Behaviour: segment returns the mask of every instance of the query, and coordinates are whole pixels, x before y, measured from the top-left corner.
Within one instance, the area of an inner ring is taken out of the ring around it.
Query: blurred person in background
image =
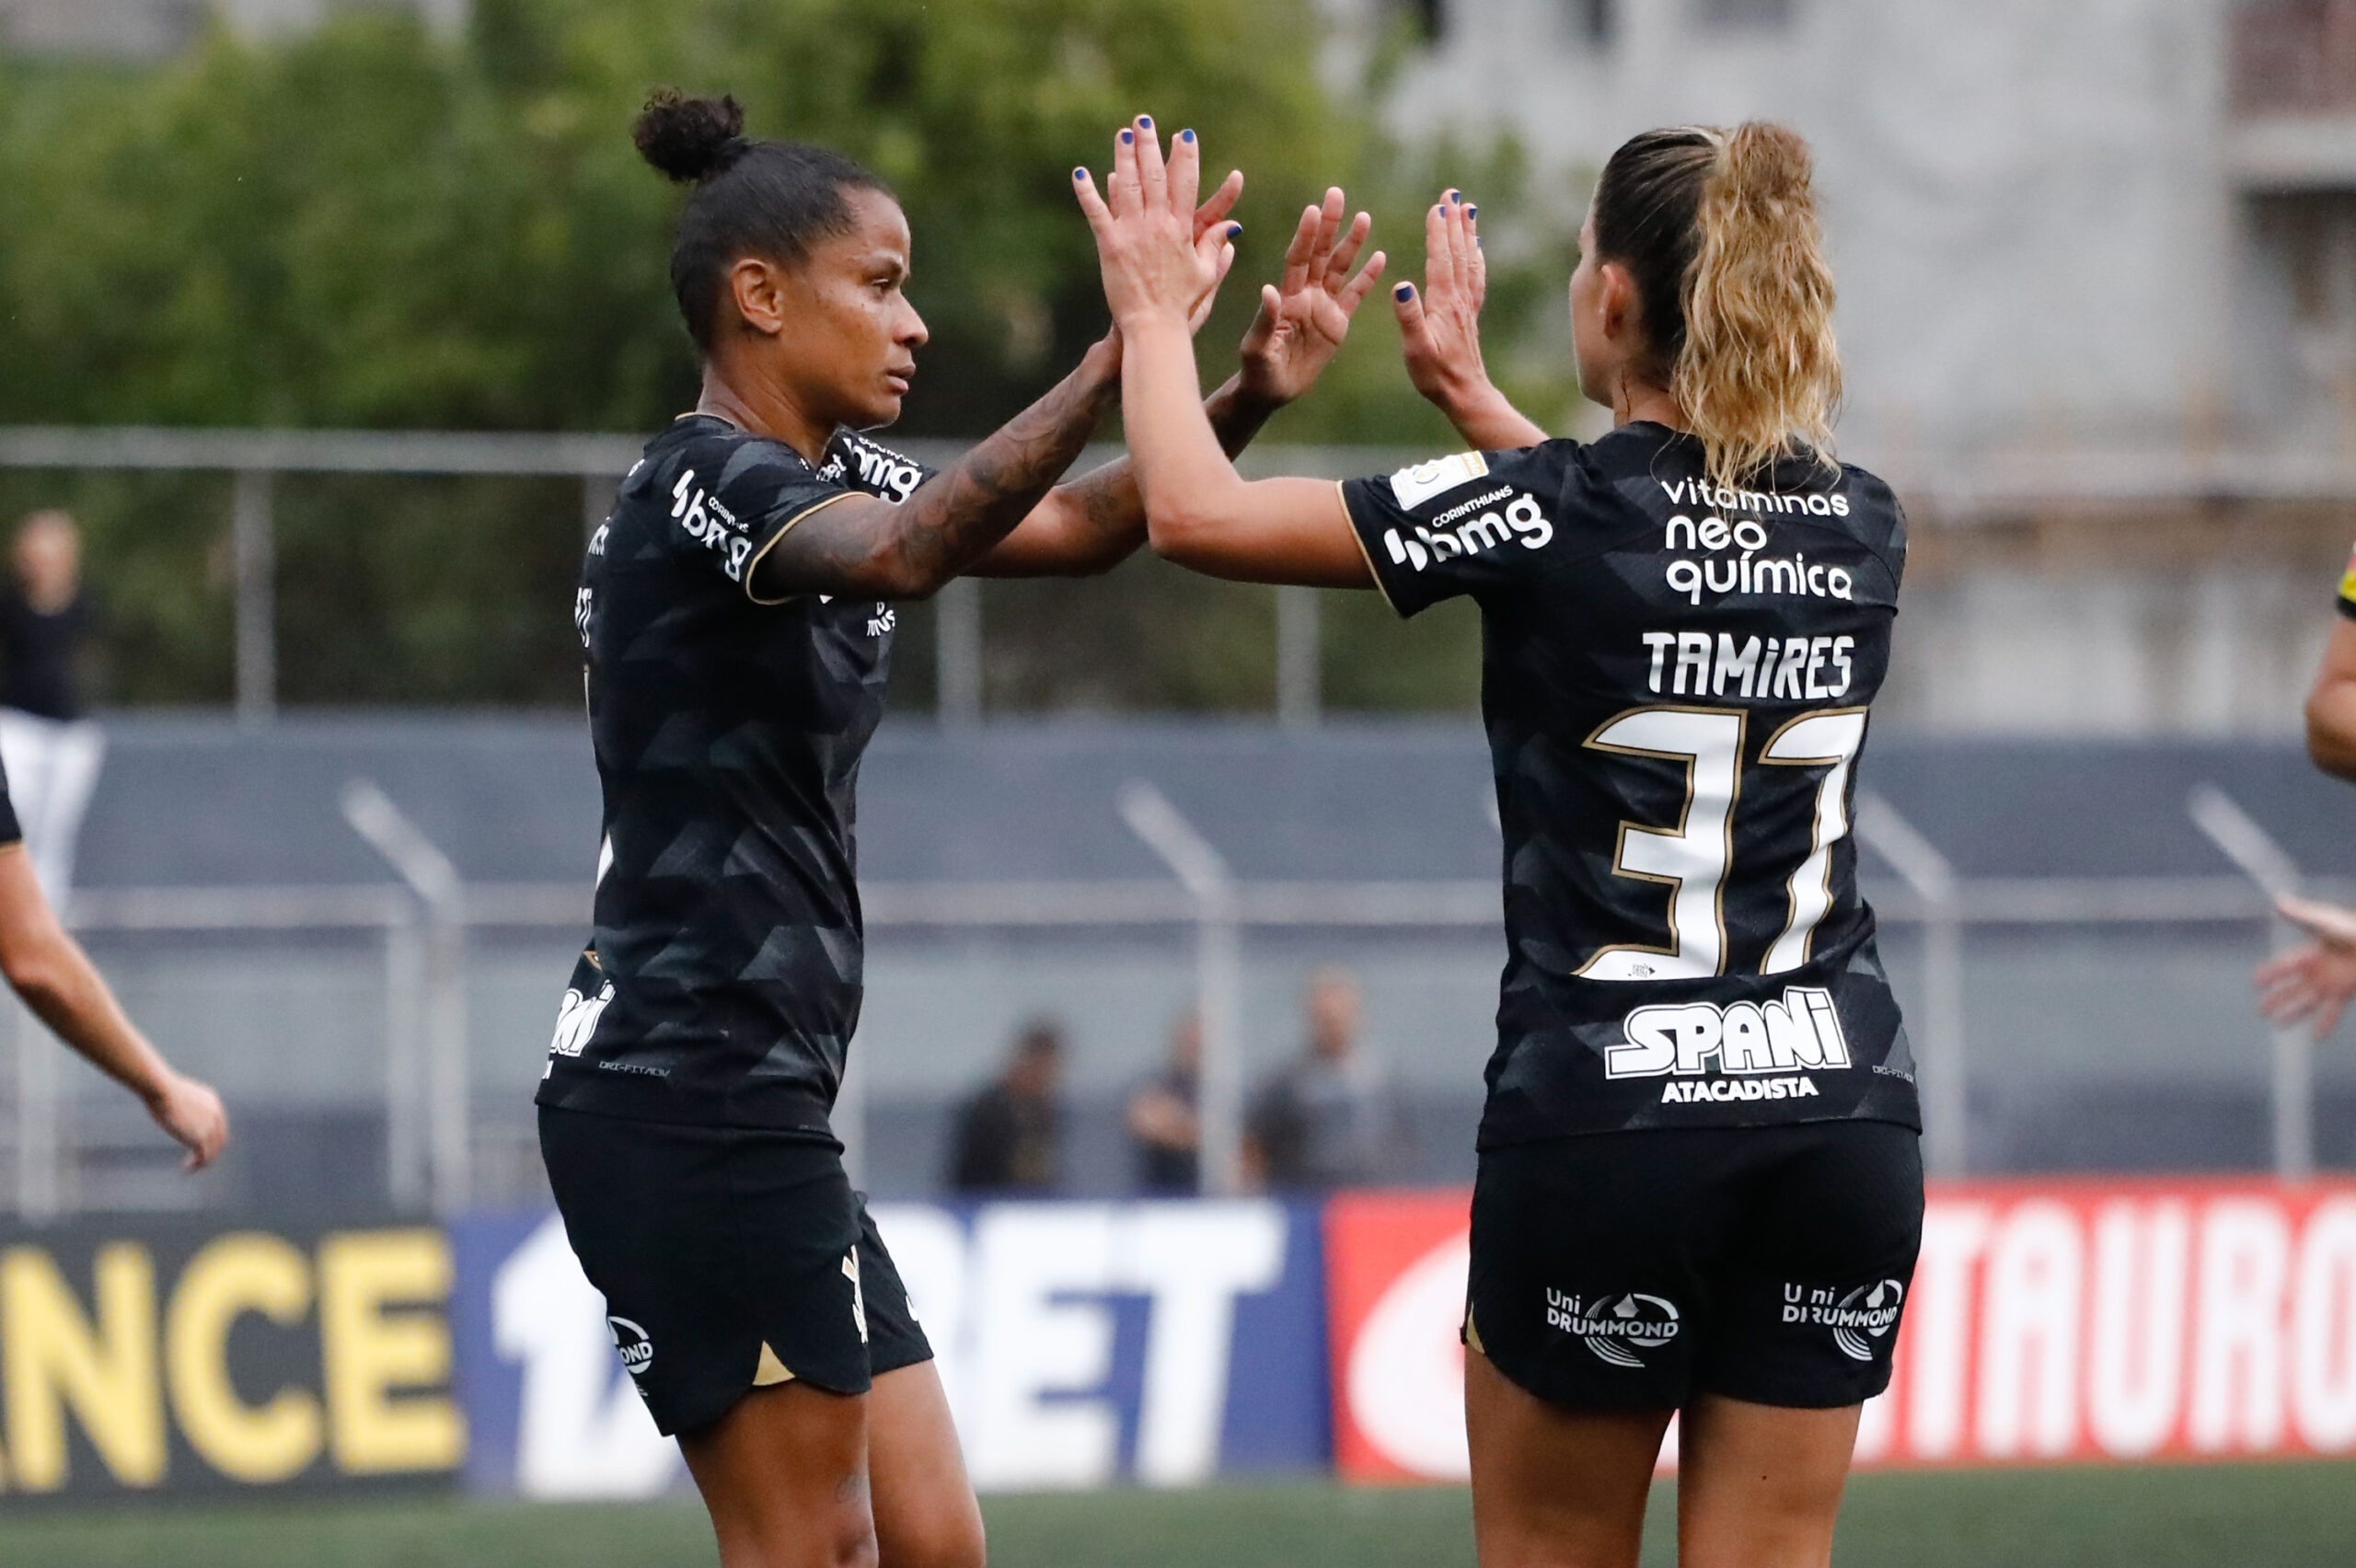
[[[58,1037],[93,1066],[136,1096],[159,1127],[187,1151],[183,1169],[193,1171],[209,1164],[227,1143],[228,1123],[220,1099],[209,1085],[177,1072],[128,1017],[84,951],[59,921],[36,873],[14,813],[5,764],[0,764],[0,971],[17,997]]]
[[[1403,1148],[1403,1127],[1393,1090],[1382,1062],[1360,1046],[1362,998],[1357,980],[1348,970],[1334,965],[1313,972],[1303,993],[1307,1038],[1300,1055],[1270,1077],[1255,1092],[1246,1121],[1245,1172],[1261,1184],[1278,1189],[1323,1190],[1374,1183],[1394,1175]]]
[[[71,891],[75,843],[104,758],[104,733],[85,708],[80,674],[81,646],[95,626],[96,610],[81,582],[79,532],[71,515],[62,511],[40,511],[24,517],[12,542],[9,580],[0,590],[0,763],[7,769],[26,847],[43,890],[53,904],[62,905]]]
[[[1199,1079],[1201,1036],[1199,1014],[1191,1009],[1181,1016],[1171,1032],[1167,1059],[1160,1071],[1133,1089],[1126,1106],[1125,1122],[1134,1153],[1137,1188],[1141,1192],[1165,1195],[1191,1193],[1199,1190]]]
[[[1060,1185],[1065,1117],[1061,1088],[1066,1043],[1060,1023],[1039,1018],[1024,1025],[1016,1036],[1004,1071],[967,1101],[959,1113],[949,1177],[949,1185],[959,1193],[1047,1194]]]
[[[2356,994],[2356,911],[2300,897],[2277,897],[2278,912],[2312,940],[2259,965],[2256,976],[2262,1013],[2279,1028],[2310,1022],[2316,1040],[2329,1034]],[[2352,551],[2336,597],[2337,617],[2304,709],[2306,744],[2317,767],[2344,780],[2356,783],[2356,551]]]
[[[570,1243],[606,1306],[617,1347],[660,1432],[676,1436],[714,1528],[723,1568],[881,1562],[886,1568],[979,1568],[983,1531],[941,1381],[882,1235],[846,1175],[829,1120],[862,999],[863,941],[855,877],[855,778],[882,711],[898,600],[924,600],[959,575],[1077,576],[1105,572],[1144,543],[1143,499],[1126,460],[1058,483],[1118,398],[1123,339],[1108,332],[1055,387],[938,475],[861,434],[897,419],[929,334],[908,294],[915,251],[906,215],[884,180],[829,149],[746,137],[736,102],[657,92],[634,126],[640,154],[689,191],[669,259],[674,294],[703,370],[699,405],[653,438],[588,546],[574,605],[603,806],[593,935],[564,993],[537,1101],[543,1159]],[[1370,220],[1343,225],[1335,191],[1308,213],[1243,341],[1241,370],[1205,406],[1230,452],[1328,364],[1377,269],[1349,275]],[[1190,219],[1208,271],[1186,314],[1199,326],[1233,257],[1234,173]]]
[[[1123,348],[1125,432],[1158,554],[1230,581],[1378,590],[1400,615],[1470,596],[1483,617],[1483,702],[1503,836],[1507,950],[1472,1196],[1463,1366],[1476,1551],[1488,1568],[1635,1568],[1662,1436],[1681,1411],[1677,1560],[1694,1568],[1825,1568],[1865,1401],[1883,1390],[1922,1237],[1923,1196],[1913,1063],[1855,876],[1854,771],[1885,671],[1906,548],[1905,520],[1886,483],[1830,455],[1842,376],[1807,144],[1773,123],[1659,128],[1623,142],[1599,173],[1566,293],[1579,385],[1614,421],[1595,442],[1553,440],[1507,402],[1482,368],[1478,317],[1486,279],[1473,206],[1451,190],[1426,213],[1426,284],[1394,289],[1410,377],[1473,448],[1371,478],[1241,478],[1203,423],[1185,307],[1210,274],[1190,237],[1195,171],[1139,121],[1117,133],[1109,190],[1076,178]]]

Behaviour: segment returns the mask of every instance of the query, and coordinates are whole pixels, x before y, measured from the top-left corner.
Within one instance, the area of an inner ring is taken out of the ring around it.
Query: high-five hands
[[[1451,188],[1426,213],[1426,280],[1420,294],[1413,282],[1403,281],[1393,292],[1394,311],[1401,328],[1403,359],[1412,386],[1429,400],[1445,408],[1486,386],[1488,380],[1481,350],[1479,318],[1485,298],[1485,259],[1477,239],[1477,207],[1465,203],[1460,191]]]
[[[1485,258],[1478,241],[1477,207],[1465,202],[1460,190],[1450,189],[1426,213],[1426,269],[1423,291],[1403,280],[1393,291],[1394,312],[1401,327],[1403,352],[1411,384],[1444,413],[1470,443],[1487,450],[1531,445],[1547,438],[1544,431],[1514,409],[1490,380],[1481,352],[1479,317],[1486,298]]]
[[[1101,195],[1086,167],[1073,170],[1079,199],[1097,240],[1107,298],[1116,330],[1167,317],[1191,320],[1216,289],[1232,255],[1232,225],[1197,225],[1195,213],[1200,177],[1200,146],[1192,130],[1179,133],[1167,163],[1149,117],[1142,116],[1119,133],[1106,192]]]
[[[1344,342],[1357,309],[1384,272],[1387,258],[1378,249],[1353,277],[1351,269],[1371,229],[1370,214],[1361,211],[1344,227],[1345,194],[1339,188],[1331,188],[1321,205],[1305,208],[1286,254],[1281,285],[1263,285],[1260,307],[1242,342],[1242,389],[1274,405],[1289,402],[1307,391]]]

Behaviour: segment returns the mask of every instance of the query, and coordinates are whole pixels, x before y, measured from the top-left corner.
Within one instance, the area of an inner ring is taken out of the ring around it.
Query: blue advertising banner
[[[976,1485],[984,1489],[1079,1488],[1123,1481],[1182,1486],[1224,1473],[1326,1467],[1332,1455],[1321,1229],[1317,1206],[1250,1200],[1233,1202],[879,1204],[874,1214],[934,1347]],[[644,1496],[685,1482],[675,1445],[656,1435],[614,1353],[600,1298],[582,1277],[553,1213],[468,1219],[452,1228],[457,1278],[451,1321],[458,1379],[470,1419],[466,1479],[476,1489],[536,1496]]]

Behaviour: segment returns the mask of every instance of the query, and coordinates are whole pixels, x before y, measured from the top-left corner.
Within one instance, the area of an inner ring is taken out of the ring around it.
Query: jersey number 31
[[[1735,709],[1654,708],[1628,711],[1601,725],[1584,744],[1594,750],[1681,762],[1687,779],[1685,807],[1673,829],[1621,824],[1613,867],[1616,875],[1670,886],[1669,945],[1664,949],[1615,943],[1600,950],[1578,972],[1587,978],[1613,981],[1708,977],[1725,974],[1727,943],[1723,909],[1727,883],[1737,878],[1732,846],[1747,715]],[[1824,770],[1817,789],[1811,848],[1787,880],[1788,920],[1760,965],[1762,975],[1796,969],[1807,962],[1813,931],[1831,908],[1832,847],[1851,830],[1845,809],[1849,776],[1865,732],[1865,709],[1811,712],[1785,724],[1769,740],[1759,756],[1762,765]]]

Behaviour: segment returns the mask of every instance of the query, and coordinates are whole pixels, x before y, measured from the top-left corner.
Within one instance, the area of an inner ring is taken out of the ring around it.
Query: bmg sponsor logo
[[[1638,1292],[1587,1297],[1546,1288],[1545,1319],[1548,1327],[1572,1335],[1606,1364],[1629,1368],[1646,1366],[1641,1352],[1669,1344],[1680,1332],[1680,1317],[1676,1305],[1662,1297]]]

